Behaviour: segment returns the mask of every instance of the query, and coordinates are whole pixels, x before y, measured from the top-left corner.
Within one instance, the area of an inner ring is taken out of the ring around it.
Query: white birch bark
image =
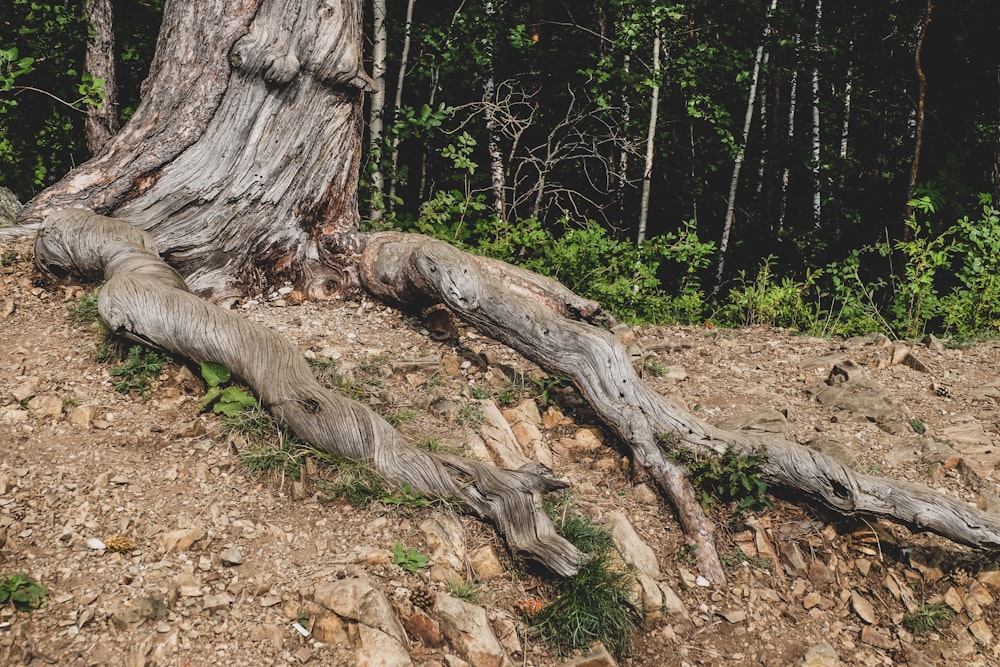
[[[384,127],[385,85],[387,53],[386,0],[372,0],[373,16],[373,78],[377,87],[372,95],[369,119],[370,142],[369,149],[370,158],[381,162],[381,144]],[[371,176],[372,187],[370,211],[370,219],[373,223],[381,220],[384,215],[384,175],[378,163]]]
[[[814,64],[812,72],[812,149],[813,171],[813,210],[814,226],[819,227],[821,223],[820,153],[821,147],[819,93],[819,72],[818,65]],[[822,0],[816,0],[816,15],[814,27],[814,50],[818,53],[822,10]]]
[[[797,108],[797,93],[799,72],[797,66],[792,75],[791,87],[789,97],[789,108],[787,128],[787,143],[789,147],[794,144],[795,126],[795,119]],[[790,179],[790,168],[787,156],[782,174],[781,189],[781,199],[777,232],[783,229],[786,215],[788,186]],[[797,54],[800,43],[799,35],[795,35],[795,50]]]
[[[404,40],[401,55],[393,108],[393,125],[397,119],[402,102],[402,97],[408,62],[411,39],[412,18],[415,0],[408,0]],[[395,177],[399,154],[398,147],[400,142],[397,134],[393,139],[391,157],[392,171],[391,169],[388,200],[385,206],[392,207],[395,196],[397,181]]]
[[[483,100],[490,161],[491,189],[493,202],[493,206],[498,223],[502,225],[506,222],[505,209],[505,178],[502,155],[499,146],[499,130],[497,126],[494,69],[495,7],[492,0],[488,0],[485,7],[488,21],[488,35],[486,39],[485,49],[487,64],[487,70],[484,83]]]
[[[653,42],[653,52],[652,71],[653,83],[650,104],[650,113],[647,131],[645,161],[643,176],[643,186],[637,235],[637,243],[644,241],[646,232],[651,186],[651,180],[655,142],[655,133],[658,113],[660,57],[661,41],[658,29]]]
[[[840,156],[842,159],[847,157],[849,146],[849,140],[850,118],[852,106],[853,68],[853,57],[848,66],[846,77],[843,119],[841,133]],[[849,49],[853,54],[853,40],[849,44]]]

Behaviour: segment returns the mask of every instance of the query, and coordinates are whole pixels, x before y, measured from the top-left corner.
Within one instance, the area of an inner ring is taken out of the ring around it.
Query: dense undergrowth
[[[693,222],[672,233],[638,243],[618,239],[596,222],[581,227],[565,221],[553,227],[532,219],[501,227],[476,202],[446,202],[439,197],[426,204],[418,220],[394,225],[401,230],[416,231],[458,244],[471,251],[511,262],[555,278],[584,296],[597,300],[620,319],[632,323],[671,324],[714,324],[720,326],[766,325],[790,328],[812,335],[855,335],[878,332],[899,338],[912,338],[928,333],[964,340],[993,336],[1000,327],[1000,215],[988,195],[979,196],[980,215],[974,219],[966,216],[950,224],[937,216],[938,203],[928,194],[909,202],[914,214],[907,222],[908,239],[894,242],[888,240],[855,249],[844,258],[821,267],[778,267],[775,258],[766,258],[753,275],[742,271],[712,298],[707,291],[707,271],[716,255],[716,244],[699,238]]]

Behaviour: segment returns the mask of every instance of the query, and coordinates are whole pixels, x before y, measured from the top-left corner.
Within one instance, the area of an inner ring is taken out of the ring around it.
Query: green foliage
[[[393,557],[392,562],[413,575],[420,569],[429,565],[429,558],[420,553],[417,549],[411,548],[407,548],[400,542],[398,541],[393,544]]]
[[[464,403],[460,406],[457,418],[457,422],[462,425],[472,427],[477,426],[482,423],[484,417],[482,405],[478,402],[470,401]]]
[[[162,372],[164,363],[170,358],[166,355],[140,345],[134,345],[129,348],[126,358],[122,362],[113,364],[108,373],[114,378],[118,378],[114,384],[115,389],[120,393],[127,394],[135,393],[148,400],[150,393],[150,383]]]
[[[201,374],[208,387],[205,394],[199,401],[199,405],[202,411],[212,407],[213,412],[230,418],[235,417],[240,413],[254,408],[258,405],[257,400],[244,389],[234,386],[222,386],[230,381],[232,376],[229,368],[225,365],[217,362],[203,361],[201,365]]]
[[[0,606],[10,603],[17,611],[30,612],[36,610],[45,604],[46,598],[49,593],[48,589],[23,573],[19,573],[0,579]]]
[[[547,503],[547,509],[555,518],[557,531],[589,556],[581,566],[577,575],[557,580],[554,584],[557,596],[529,621],[560,654],[585,648],[596,641],[601,641],[611,652],[620,657],[629,650],[632,633],[641,620],[642,615],[632,599],[632,588],[635,581],[633,573],[625,568],[615,553],[611,536],[604,529],[569,511],[570,497],[562,494],[553,502]]]
[[[729,323],[747,325],[762,325],[791,328],[807,332],[815,332],[817,321],[817,304],[809,302],[807,296],[814,288],[819,272],[809,272],[805,280],[800,282],[786,276],[779,279],[773,273],[774,256],[765,259],[753,281],[748,283],[745,273],[741,272],[737,279],[740,285],[730,291],[729,302],[723,309],[723,319]]]
[[[408,507],[413,508],[426,506],[430,504],[430,501],[417,492],[411,490],[410,484],[404,482],[401,487],[397,492],[385,495],[379,498],[380,502],[386,505],[400,507]]]
[[[936,630],[953,619],[956,614],[952,608],[943,604],[924,604],[912,613],[904,616],[902,624],[906,629],[915,634],[922,634]]]
[[[381,478],[367,466],[360,462],[327,458],[326,462],[332,465],[336,471],[332,480],[318,480],[317,484],[327,495],[343,497],[355,507],[364,508],[386,496],[387,491]]]
[[[69,312],[68,317],[73,322],[83,324],[96,323],[100,322],[100,315],[98,311],[98,300],[99,290],[95,290],[77,300]]]
[[[450,579],[447,585],[447,589],[452,595],[470,603],[476,603],[480,598],[482,594],[482,587],[474,581],[467,582],[456,579]]]
[[[913,418],[909,419],[909,424],[915,433],[919,435],[923,435],[926,431],[926,426],[920,420]]]
[[[760,475],[760,466],[766,459],[766,453],[762,450],[756,454],[744,455],[738,453],[730,444],[721,456],[698,457],[679,449],[673,449],[670,454],[689,469],[693,486],[701,492],[700,503],[706,510],[719,502],[732,503],[737,513],[749,511],[761,511],[772,507],[773,503],[767,495],[766,483]]]

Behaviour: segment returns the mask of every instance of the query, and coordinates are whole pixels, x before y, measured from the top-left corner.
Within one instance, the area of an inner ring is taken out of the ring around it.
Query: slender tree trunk
[[[766,42],[769,37],[771,18],[777,5],[777,0],[773,0],[768,10],[764,34],[761,42],[756,51],[752,76],[740,142],[737,152],[730,184],[726,213],[719,248],[719,257],[716,269],[716,278],[712,295],[717,294],[721,286],[724,273],[725,260],[730,235],[735,215],[735,206],[740,174],[748,142],[753,117],[762,61]]]
[[[652,51],[652,77],[653,81],[650,102],[650,112],[646,138],[645,161],[643,175],[643,186],[637,234],[637,243],[642,243],[645,239],[649,207],[657,120],[659,101],[660,79],[660,60],[661,40],[658,28],[654,37]]]
[[[853,64],[853,40],[850,44],[849,49],[852,55],[847,68],[844,96],[844,103],[843,120],[841,134],[840,155],[841,159],[845,159],[848,155],[849,141],[850,120],[852,108]]]
[[[926,87],[926,77],[922,67],[921,56],[926,32],[931,22],[934,7],[933,0],[928,0],[925,9],[914,52],[914,66],[918,84],[918,95],[915,115],[914,146],[907,190],[907,200],[904,210],[904,220],[911,218],[914,211],[909,203],[914,198],[916,185],[918,177],[923,138],[925,115]],[[902,238],[907,241],[911,235],[911,228],[904,223],[902,233]]]
[[[494,55],[496,32],[495,6],[492,0],[487,0],[485,5],[487,17],[487,34],[484,44],[486,67],[483,90],[483,102],[485,114],[485,121],[490,161],[491,190],[494,211],[498,225],[502,227],[506,225],[505,198],[505,176],[503,158],[500,149],[500,131],[496,119],[496,105]]]
[[[373,224],[381,221],[384,215],[385,197],[384,175],[381,168],[382,154],[382,137],[384,129],[384,111],[386,95],[387,45],[386,12],[386,0],[372,0],[373,18],[373,77],[375,90],[371,97],[371,103],[369,119],[369,130],[370,136],[369,155],[374,165],[371,175],[371,191],[370,219]]]
[[[117,86],[114,47],[113,12],[111,0],[85,0],[84,5],[84,13],[89,24],[92,35],[88,41],[85,56],[85,70],[96,79],[100,79],[104,81],[102,103],[96,107],[88,107],[85,123],[85,131],[88,149],[95,155],[120,128],[118,117]]]
[[[397,120],[402,103],[404,85],[408,64],[411,39],[412,18],[415,0],[408,0],[407,9],[404,41],[401,55],[393,108],[393,125]],[[390,176],[389,194],[387,205],[390,209],[394,205],[397,182],[396,174],[397,172],[399,152],[398,147],[400,142],[398,133],[393,136],[391,159],[392,170]]]
[[[618,163],[618,175],[615,192],[619,213],[624,216],[625,206],[625,190],[628,179],[629,148],[626,141],[620,148]],[[621,126],[623,132],[627,132],[630,121],[631,105],[627,91],[622,91],[622,115]],[[630,68],[631,53],[625,53],[623,61],[623,70],[627,76]]]
[[[787,146],[789,150],[795,143],[795,120],[797,109],[797,93],[799,73],[797,65],[792,74],[792,78],[789,99],[789,109],[787,127]],[[778,224],[777,231],[783,230],[786,216],[788,197],[788,188],[790,180],[790,159],[786,154],[790,151],[786,151],[782,173]],[[795,36],[795,51],[798,55],[800,41],[799,34]]]
[[[821,175],[821,141],[819,87],[819,69],[818,64],[814,64],[812,75],[812,151],[813,173],[813,220],[815,227],[819,227],[821,223],[821,185],[820,181]],[[822,0],[817,0],[814,32],[813,48],[818,59],[821,20],[822,14]]]

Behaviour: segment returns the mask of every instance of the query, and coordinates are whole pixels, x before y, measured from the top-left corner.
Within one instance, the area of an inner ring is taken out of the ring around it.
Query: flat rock
[[[660,579],[661,573],[654,550],[641,539],[625,515],[620,512],[613,511],[607,513],[606,526],[611,535],[616,547],[621,554],[626,563],[634,567],[639,571],[655,579]]]
[[[359,648],[355,656],[355,667],[408,667],[413,664],[408,651],[397,638],[368,625],[362,624],[358,626],[359,632]]]
[[[442,631],[449,643],[461,657],[477,667],[514,667],[512,663],[489,626],[485,610],[481,607],[470,604],[456,597],[446,594],[438,594],[435,607],[438,613]]]
[[[419,524],[419,528],[432,552],[430,556],[431,562],[445,565],[456,573],[465,571],[466,546],[464,526],[455,514],[437,511],[433,515]]]
[[[159,538],[159,542],[163,549],[168,552],[175,551],[183,551],[188,549],[197,541],[205,537],[206,533],[199,524],[193,524],[190,527],[176,530],[166,533]]]
[[[602,643],[598,642],[592,645],[588,654],[562,663],[564,667],[618,667],[618,664],[610,654]]]
[[[875,611],[873,606],[866,598],[856,591],[852,591],[850,599],[852,609],[865,623],[874,624],[877,619]]]
[[[469,552],[468,556],[469,564],[477,578],[483,580],[488,580],[497,578],[503,576],[506,572],[494,548],[490,543]]]
[[[808,648],[798,667],[839,667],[843,664],[834,648],[826,641]]]
[[[370,580],[364,577],[352,577],[317,586],[312,592],[311,598],[317,603],[346,619],[353,620],[387,634],[401,644],[405,644],[405,634],[389,602],[380,589],[376,588]]]

